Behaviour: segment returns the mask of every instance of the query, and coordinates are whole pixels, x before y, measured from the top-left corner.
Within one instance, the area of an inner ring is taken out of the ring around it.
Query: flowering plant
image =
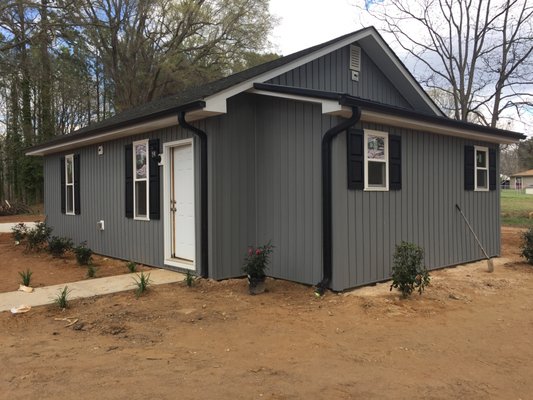
[[[248,247],[247,255],[245,258],[245,262],[243,268],[244,272],[251,277],[258,277],[260,278],[265,276],[265,271],[267,268],[269,261],[269,257],[272,252],[274,247],[271,243],[271,240],[268,243],[262,246],[256,247],[252,246]]]

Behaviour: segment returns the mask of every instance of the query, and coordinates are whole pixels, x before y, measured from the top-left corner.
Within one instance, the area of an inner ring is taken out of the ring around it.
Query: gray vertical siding
[[[257,110],[257,236],[259,245],[271,240],[275,247],[269,274],[273,276],[315,285],[320,279],[322,274],[321,193],[321,135],[331,124],[330,118],[322,116],[320,106],[311,104],[270,98],[259,98]]]
[[[283,74],[268,81],[270,83],[312,89],[345,93],[386,104],[408,108],[413,108],[396,88],[385,76],[365,52],[361,48],[361,70],[358,82],[352,81],[349,66],[349,46],[344,47]]]
[[[416,243],[425,249],[425,264],[431,269],[481,259],[483,255],[455,207],[456,203],[460,205],[490,255],[498,255],[500,251],[499,226],[499,191],[479,192],[468,192],[463,189],[464,144],[484,144],[445,136],[381,126],[372,125],[364,127],[402,135],[402,190],[385,192],[367,192],[359,190],[347,190],[346,179],[346,136],[338,137],[333,146],[334,171],[333,190],[333,263],[334,267],[333,288],[337,290],[383,280],[390,277],[394,248],[403,240]]]
[[[210,276],[217,279],[239,276],[247,246],[272,241],[275,246],[269,275],[315,285],[322,277],[321,167],[321,141],[323,133],[341,119],[321,115],[320,105],[246,94],[229,99],[228,114],[194,123],[208,132],[209,142],[209,260]],[[499,255],[499,192],[465,192],[463,188],[463,148],[465,144],[478,144],[461,139],[376,125],[364,127],[402,135],[402,190],[385,192],[352,191],[347,189],[346,142],[344,133],[333,141],[333,288],[339,290],[386,279],[390,276],[392,255],[396,244],[403,240],[414,242],[424,247],[427,267],[434,268],[480,259],[482,255],[454,207],[456,202],[461,205],[491,255]],[[74,151],[80,154],[82,213],[78,217],[60,214],[59,154],[45,157],[45,204],[48,221],[58,235],[71,237],[76,243],[84,241],[98,253],[155,266],[164,266],[163,185],[161,200],[162,220],[146,222],[124,218],[124,146],[135,140],[158,137],[162,143],[191,137],[191,133],[175,127],[151,133],[104,143],[104,156],[97,156],[97,146],[90,146]],[[199,211],[199,149],[195,146],[197,211]],[[96,229],[96,221],[105,219],[106,229],[102,233]],[[197,258],[199,262],[200,225],[197,220]],[[161,180],[168,179],[163,172]]]
[[[97,145],[77,149],[72,152],[80,154],[80,175],[81,215],[64,215],[60,211],[59,157],[70,152],[48,156],[44,158],[45,186],[45,211],[48,224],[54,228],[53,234],[70,237],[77,243],[84,241],[97,253],[154,266],[162,266],[164,259],[163,198],[161,194],[161,219],[148,221],[133,220],[125,217],[124,178],[124,146],[136,140],[161,138],[161,146],[166,142],[189,138],[191,134],[179,128],[169,128],[159,131],[104,143],[104,153],[101,157],[97,153]],[[105,231],[97,230],[96,223],[100,220],[105,220]],[[198,147],[195,151],[196,172],[199,171]],[[195,190],[197,194],[199,189],[198,174],[196,174]],[[163,193],[163,179],[168,178],[161,172],[161,193]],[[197,258],[199,261],[199,249],[197,245]],[[199,233],[199,225],[196,228],[197,238]]]
[[[242,275],[243,258],[249,245],[255,244],[256,236],[256,205],[255,188],[257,183],[255,178],[255,119],[253,99],[250,95],[243,95],[229,100],[227,115],[208,120],[206,127],[209,142],[209,191],[210,225],[209,232],[210,254],[209,267],[211,276],[216,279],[228,278]]]

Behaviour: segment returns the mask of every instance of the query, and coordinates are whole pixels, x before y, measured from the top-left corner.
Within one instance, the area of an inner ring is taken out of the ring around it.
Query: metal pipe
[[[332,278],[332,176],[331,153],[331,145],[334,138],[341,132],[346,130],[358,122],[361,116],[361,110],[356,106],[351,106],[352,113],[351,117],[326,131],[322,139],[322,228],[323,250],[323,279],[316,285],[315,294],[320,297],[329,286]]]

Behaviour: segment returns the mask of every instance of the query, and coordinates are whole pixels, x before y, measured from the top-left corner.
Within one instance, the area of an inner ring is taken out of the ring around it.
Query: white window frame
[[[389,191],[389,153],[388,132],[379,131],[364,129],[364,142],[363,146],[364,152],[364,191]],[[385,164],[385,186],[383,187],[369,186],[368,181],[368,170],[369,172],[368,163],[369,161],[376,162],[381,162]],[[368,136],[375,136],[382,137],[384,140],[385,152],[384,156],[384,160],[374,159],[368,159]]]
[[[149,159],[150,155],[149,150],[149,142],[148,138],[143,140],[133,142],[133,150],[132,154],[133,160],[133,202],[134,220],[149,221],[150,210],[149,205],[149,163],[150,165]],[[146,148],[146,177],[142,179],[138,179],[136,174],[137,170],[136,163],[136,146],[145,144]],[[137,187],[136,182],[141,182],[146,181],[146,215],[140,216],[137,215],[137,211],[136,202],[137,197],[136,193]]]
[[[474,191],[489,191],[490,184],[489,179],[489,154],[488,147],[480,146],[474,146]],[[477,178],[478,170],[482,170],[486,171],[486,187],[478,187]],[[477,167],[477,151],[485,152],[486,158],[486,167]]]
[[[70,154],[65,156],[65,161],[64,159],[65,165],[65,215],[75,215],[75,211],[76,203],[75,199],[74,180],[75,174],[74,167],[75,169],[74,160],[74,154]],[[68,181],[68,160],[70,160],[72,167],[72,180],[70,184]],[[70,212],[68,209],[68,193],[70,189],[72,193],[72,209]]]

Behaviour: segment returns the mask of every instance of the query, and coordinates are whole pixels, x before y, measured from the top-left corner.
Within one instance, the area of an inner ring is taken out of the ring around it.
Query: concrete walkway
[[[18,223],[0,223],[0,233],[11,233],[11,228],[17,224]],[[32,228],[35,226],[35,222],[24,222],[24,223],[27,227]]]
[[[124,291],[132,290],[136,288],[135,279],[141,273],[132,273],[123,275],[85,280],[81,281],[50,286],[35,289],[32,293],[27,293],[20,291],[0,293],[0,312],[9,310],[14,307],[18,307],[21,305],[29,305],[33,307],[41,305],[52,304],[60,291],[67,285],[70,292],[69,299],[85,298],[90,297]],[[149,272],[150,276],[150,286],[184,281],[185,275],[180,273],[161,269],[155,269]]]

